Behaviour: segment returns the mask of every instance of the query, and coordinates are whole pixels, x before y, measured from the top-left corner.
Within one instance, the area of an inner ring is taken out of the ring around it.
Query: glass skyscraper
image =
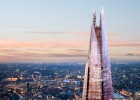
[[[106,33],[105,26],[104,17],[104,13],[105,12],[101,11],[100,16],[100,24],[98,27],[96,24],[96,13],[94,10],[93,18],[93,22],[91,27],[90,42],[89,49],[88,60],[86,64],[85,71],[84,82],[83,89],[82,100],[111,100],[113,99],[112,92],[112,82],[110,65],[110,60],[108,52],[108,46]]]

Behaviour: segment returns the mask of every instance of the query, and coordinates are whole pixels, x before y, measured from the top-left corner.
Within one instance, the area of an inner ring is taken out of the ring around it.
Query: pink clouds
[[[81,59],[86,58],[87,54],[88,54],[89,44],[89,33],[75,32],[69,32],[68,34],[72,35],[77,39],[74,39],[70,37],[68,40],[64,37],[56,38],[52,38],[52,37],[48,39],[38,40],[30,41],[26,41],[8,40],[0,40],[0,58],[1,62],[10,61],[42,61],[46,61],[46,59],[58,59],[58,56],[60,59],[60,57],[65,60],[66,58],[70,59],[77,59],[77,58]],[[110,40],[108,41],[110,49],[112,47],[118,48],[119,46],[128,47],[140,47],[140,41],[119,40]],[[87,40],[82,40],[81,37],[82,35],[84,39],[85,37],[86,39]],[[117,54],[119,54],[120,51],[117,50]],[[52,33],[55,34],[59,34],[57,33]],[[58,33],[61,34],[63,33]]]
[[[58,40],[52,41],[48,40],[43,42],[39,41],[26,42],[16,41],[11,41],[13,40],[9,41],[4,40],[2,41],[1,39],[0,44],[0,48],[1,46],[0,50],[4,49],[8,49],[21,48],[29,48],[33,49],[32,48],[38,49],[42,48],[40,49],[47,48],[71,48],[69,49],[78,48],[88,48],[89,43],[84,41],[72,41],[74,40],[64,41],[65,40],[57,41]],[[123,40],[125,41],[114,40],[110,40],[109,42],[108,40],[110,48],[112,46],[140,46],[140,42],[138,41],[127,41]]]
[[[35,34],[33,33],[38,34],[44,34],[55,35],[53,34],[57,35],[61,34],[66,35],[77,35],[84,36],[88,36],[90,34],[87,32],[65,32],[61,31],[63,32],[59,31],[51,31],[53,32],[49,31],[51,32],[39,31],[33,31],[31,32],[25,32],[23,33],[28,33]]]
[[[112,40],[110,41],[109,42],[109,46],[140,46],[140,41],[127,41],[123,40],[125,41]]]
[[[8,63],[10,61],[18,61],[23,60],[23,62],[26,61],[32,61],[38,59],[38,60],[42,60],[51,58],[62,57],[66,57],[70,58],[74,57],[85,57],[85,54],[78,52],[72,52],[72,49],[71,52],[67,51],[71,48],[79,48],[84,47],[85,49],[86,43],[76,43],[72,42],[54,41],[46,41],[42,42],[38,41],[34,42],[29,42],[13,41],[14,40],[9,41],[1,40],[0,43],[0,61],[3,62],[7,59]]]
[[[68,41],[61,39],[53,39],[55,40],[45,39],[47,40],[42,41],[44,40],[34,41],[24,41],[8,40],[0,40],[0,45],[1,49],[12,48],[10,49],[19,48],[67,48],[80,47],[84,47],[88,46],[88,43],[87,43],[83,41],[73,41],[72,39],[66,40]]]

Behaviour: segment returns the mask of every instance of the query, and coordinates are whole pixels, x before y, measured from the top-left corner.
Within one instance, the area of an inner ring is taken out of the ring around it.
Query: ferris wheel
[[[32,74],[32,79],[35,81],[40,81],[41,79],[41,73],[37,71]]]

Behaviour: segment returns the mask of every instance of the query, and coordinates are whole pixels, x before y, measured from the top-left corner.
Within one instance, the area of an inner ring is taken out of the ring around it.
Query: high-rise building
[[[30,92],[30,83],[28,81],[27,86],[27,91]]]
[[[84,82],[83,89],[82,100],[113,100],[112,89],[112,82],[111,73],[110,64],[110,60],[108,52],[108,47],[106,31],[105,26],[104,17],[104,13],[105,12],[101,11],[100,16],[100,24],[98,27],[96,24],[96,13],[94,10],[93,18],[93,22],[91,27],[90,42],[89,49],[88,60],[86,64],[85,71]]]

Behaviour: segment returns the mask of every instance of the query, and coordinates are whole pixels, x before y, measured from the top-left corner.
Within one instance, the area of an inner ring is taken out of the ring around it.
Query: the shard
[[[104,15],[103,11],[101,11],[100,16],[100,24],[98,27],[96,24],[96,13],[94,10],[93,18],[93,22],[91,27],[90,42],[89,49],[88,60],[85,69],[84,82],[83,89],[82,100],[113,100],[112,91],[112,82],[111,73],[110,64],[110,60],[108,52],[108,46],[106,32],[105,28]]]

